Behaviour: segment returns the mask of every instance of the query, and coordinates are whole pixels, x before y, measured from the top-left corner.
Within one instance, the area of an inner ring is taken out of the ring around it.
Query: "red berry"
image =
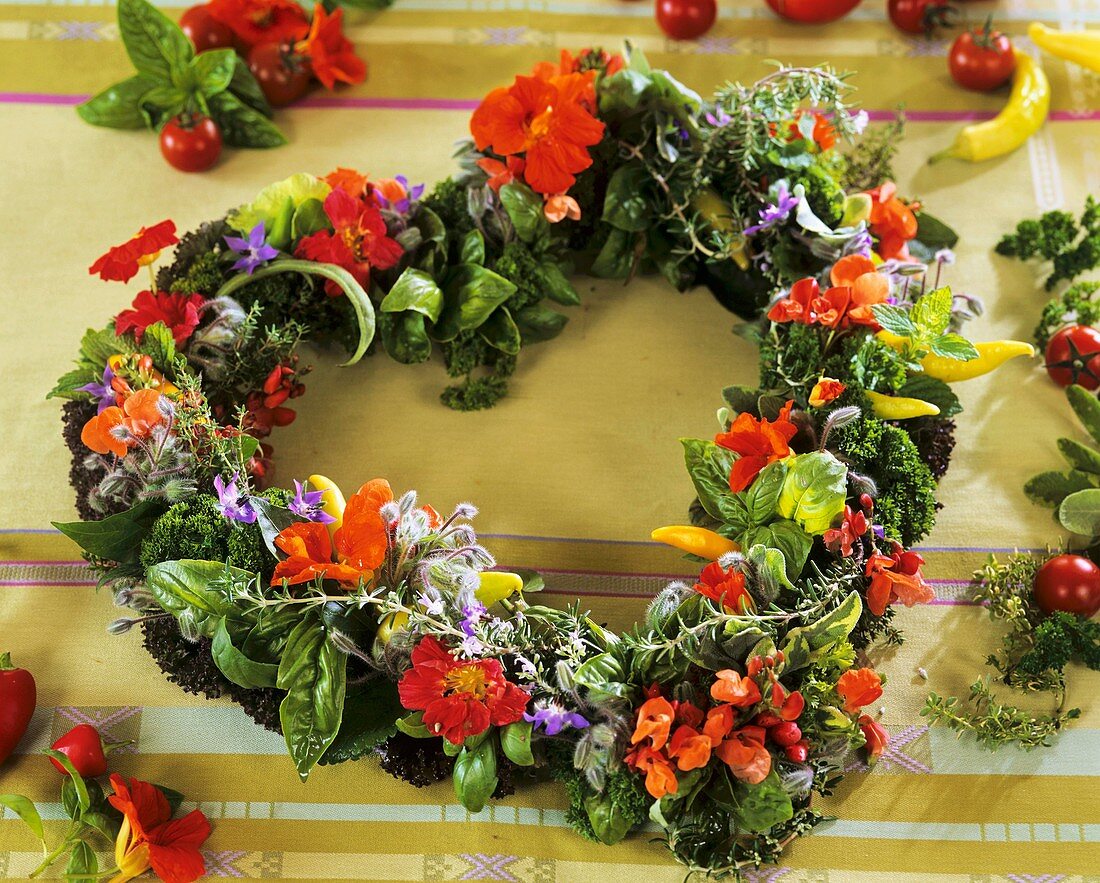
[[[784,753],[789,760],[798,763],[805,763],[808,758],[809,752],[809,744],[806,740],[802,740],[797,743],[789,746],[784,749]]]
[[[793,746],[801,740],[802,736],[801,730],[797,724],[793,722],[782,722],[769,729],[769,736],[775,743],[785,748]]]

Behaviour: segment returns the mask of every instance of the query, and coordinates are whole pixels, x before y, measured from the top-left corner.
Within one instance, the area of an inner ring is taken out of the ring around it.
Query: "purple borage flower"
[[[791,212],[800,202],[799,197],[791,195],[785,181],[781,180],[776,187],[776,203],[767,205],[759,214],[759,224],[744,229],[744,235],[752,235],[771,228],[787,219]]]
[[[218,497],[218,509],[226,519],[248,524],[255,523],[257,516],[250,503],[246,500],[242,502],[240,493],[236,485],[240,473],[234,473],[231,481],[227,485],[219,474],[213,481]]]
[[[242,257],[233,265],[233,269],[244,270],[249,276],[261,265],[275,258],[279,253],[277,249],[267,244],[264,222],[260,221],[251,231],[247,240],[237,237],[228,236],[224,237],[226,243],[233,252]]]
[[[105,366],[101,384],[93,381],[78,388],[92,395],[97,401],[97,414],[101,414],[106,409],[117,404],[117,398],[112,386],[112,380],[115,375],[109,364]]]
[[[524,719],[533,724],[533,728],[543,727],[547,736],[554,736],[560,733],[562,729],[568,726],[578,729],[587,728],[590,724],[583,716],[576,712],[572,712],[555,702],[544,700],[537,700],[533,706],[534,714],[524,713]]]
[[[409,187],[407,176],[399,175],[392,179],[400,184],[407,194],[405,198],[392,203],[377,189],[373,192],[382,207],[400,214],[407,214],[412,203],[417,201],[424,192],[425,187],[423,183]]]
[[[464,634],[469,637],[473,637],[475,628],[486,614],[487,610],[483,604],[475,599],[471,603],[464,605],[462,609],[463,617],[461,625],[461,629]]]
[[[333,523],[336,519],[323,510],[323,491],[305,491],[302,482],[294,480],[295,496],[288,506],[292,512],[310,521],[325,524]]]
[[[709,112],[705,114],[705,118],[708,123],[715,127],[723,127],[729,123],[732,118],[721,109],[716,107],[714,113]]]

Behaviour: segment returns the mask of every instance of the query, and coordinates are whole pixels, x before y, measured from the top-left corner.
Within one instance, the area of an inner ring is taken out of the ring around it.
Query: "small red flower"
[[[334,231],[322,230],[303,238],[296,249],[296,256],[309,260],[335,264],[349,271],[362,286],[367,286],[371,269],[389,269],[398,263],[404,253],[402,246],[395,240],[389,237],[385,221],[378,206],[373,201],[352,198],[342,187],[330,191],[324,202],[324,209],[334,227]],[[338,296],[343,292],[336,283],[329,281],[326,285],[326,292],[331,296]]]
[[[741,455],[733,465],[729,479],[729,487],[736,493],[748,487],[764,467],[775,461],[786,458],[791,453],[789,443],[798,430],[789,418],[794,400],[788,400],[775,420],[758,419],[746,412],[740,414],[727,432],[716,434],[715,443]]]
[[[249,47],[262,43],[284,43],[300,40],[308,33],[310,24],[302,7],[293,0],[212,0],[208,5],[209,12],[214,19],[230,28],[241,41]]]
[[[250,393],[246,399],[245,429],[256,438],[266,438],[276,426],[282,427],[291,424],[296,417],[296,412],[283,404],[289,399],[297,398],[305,393],[305,386],[297,380],[297,371],[293,363],[283,363],[273,368],[266,379],[261,390]]]
[[[111,881],[126,881],[141,875],[149,868],[165,883],[189,883],[205,875],[205,864],[200,848],[210,835],[211,827],[202,811],[195,810],[176,820],[171,820],[172,810],[163,792],[152,784],[132,778],[128,782],[117,774],[111,774],[110,780],[114,793],[107,799],[123,816],[115,848],[115,860],[120,873]]]
[[[883,753],[889,742],[889,734],[881,725],[868,715],[862,714],[857,722],[865,738],[865,747],[869,764],[873,765]]]
[[[354,44],[342,33],[343,10],[339,7],[331,14],[327,13],[323,5],[316,4],[308,35],[295,47],[298,52],[309,59],[314,74],[328,90],[334,89],[337,81],[349,84],[361,83],[366,77],[367,64],[355,54]]]
[[[501,187],[516,180],[521,180],[525,166],[525,161],[520,157],[514,156],[507,156],[504,163],[492,157],[485,157],[477,161],[477,166],[489,176],[487,183],[494,193],[498,193]]]
[[[935,592],[924,579],[921,570],[924,560],[918,553],[904,550],[900,544],[895,543],[891,556],[875,553],[866,561],[865,574],[871,581],[866,593],[867,607],[877,616],[883,615],[887,606],[898,600],[909,608],[919,603],[927,603],[935,599]]]
[[[908,242],[916,237],[918,224],[915,212],[920,208],[919,203],[906,204],[897,195],[897,186],[890,180],[878,187],[868,191],[872,204],[869,220],[872,234],[878,239],[877,253],[884,259],[910,260]]]
[[[811,324],[813,320],[811,305],[820,296],[820,288],[816,279],[810,278],[804,278],[794,283],[789,292],[787,297],[779,300],[771,307],[767,315],[768,319],[774,322],[781,323],[794,322],[800,324]]]
[[[177,346],[181,346],[191,335],[200,322],[200,309],[206,301],[202,294],[158,293],[143,290],[135,298],[130,309],[122,311],[115,318],[115,331],[118,336],[133,331],[136,341],[140,343],[145,329],[158,322],[164,323],[171,331]]]
[[[854,545],[860,537],[866,534],[869,526],[866,516],[862,511],[853,511],[851,507],[846,505],[843,513],[840,527],[827,529],[823,537],[826,547],[833,552],[840,552],[843,557],[847,557],[852,554]]]
[[[837,683],[837,692],[844,701],[844,710],[853,713],[877,700],[883,693],[881,678],[875,670],[870,668],[849,669],[841,675]]]
[[[744,573],[736,568],[723,569],[717,562],[712,562],[703,569],[699,580],[693,587],[696,592],[735,612],[744,612],[752,610],[754,606],[753,599],[745,587],[746,581]]]
[[[454,745],[460,745],[466,737],[479,735],[491,726],[504,726],[521,719],[530,697],[528,693],[505,678],[500,662],[494,659],[458,660],[432,635],[423,638],[412,652],[412,668],[405,672],[398,685],[400,701],[406,709],[423,711],[423,722],[431,732],[441,735]]]
[[[828,150],[834,147],[837,139],[836,131],[828,117],[821,113],[804,109],[798,111],[795,116],[796,121],[790,124],[791,140],[796,140],[804,137],[798,122],[808,114],[812,116],[814,123],[811,136],[812,139],[822,151]]]
[[[155,261],[163,248],[176,244],[179,240],[175,235],[176,225],[170,220],[166,220],[147,228],[143,227],[127,242],[111,248],[103,255],[98,258],[89,269],[89,273],[93,275],[97,274],[105,281],[127,281],[135,276],[141,266],[145,266]]]

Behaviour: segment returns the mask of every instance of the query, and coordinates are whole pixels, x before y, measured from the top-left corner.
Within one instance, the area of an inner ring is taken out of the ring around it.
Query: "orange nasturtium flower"
[[[675,711],[671,703],[663,697],[657,696],[649,699],[638,708],[636,726],[631,739],[632,745],[648,739],[652,749],[660,749],[668,742],[672,722],[675,716]]]
[[[670,759],[675,759],[677,768],[682,771],[688,771],[706,766],[710,759],[712,750],[711,741],[708,736],[685,724],[678,727],[672,737],[667,749],[667,753]]]
[[[748,487],[763,468],[773,462],[786,458],[790,453],[789,443],[798,430],[789,419],[794,400],[788,400],[775,420],[758,419],[746,412],[740,413],[727,432],[716,434],[715,444],[742,455],[733,465],[729,478],[729,487],[736,493]]]
[[[109,883],[124,883],[139,876],[151,867],[156,875],[166,883],[189,883],[205,875],[205,865],[200,848],[209,836],[211,827],[202,811],[195,810],[176,820],[171,820],[172,810],[163,792],[150,783],[131,778],[128,783],[117,774],[111,774],[110,781],[115,794],[107,797],[112,806],[124,814],[115,847],[115,859],[120,872]]]
[[[675,794],[678,789],[678,781],[673,768],[665,756],[644,743],[626,754],[625,761],[629,766],[646,773],[645,786],[647,791],[654,799],[659,799],[669,794]]]
[[[822,377],[815,385],[811,391],[808,400],[809,406],[820,408],[838,398],[846,389],[846,385],[842,382],[832,378]]]
[[[917,236],[918,221],[915,212],[920,207],[918,203],[907,204],[897,196],[897,187],[894,182],[888,181],[868,192],[872,202],[869,220],[871,231],[879,241],[877,251],[883,259],[909,260],[908,242]]]
[[[574,73],[545,79],[538,77],[517,76],[512,86],[497,88],[490,92],[475,111],[469,124],[478,150],[491,149],[502,157],[523,153],[527,164],[523,175],[530,187],[541,194],[550,195],[565,193],[575,182],[575,175],[592,165],[592,159],[587,148],[600,142],[605,126],[585,106],[587,92],[591,89],[592,75]]]
[[[323,180],[334,189],[342,189],[350,196],[356,199],[362,198],[367,193],[368,176],[353,169],[338,166],[336,169],[324,176]]]
[[[355,54],[354,44],[342,33],[343,10],[339,8],[329,15],[321,4],[316,4],[308,34],[295,48],[299,53],[309,58],[313,73],[327,89],[334,89],[337,81],[352,84],[360,83],[366,78],[367,64]]]
[[[105,281],[128,281],[138,273],[140,267],[145,266],[156,260],[162,249],[178,242],[175,224],[169,219],[149,227],[143,227],[127,242],[112,247],[95,261],[88,270],[93,275],[97,274]]]
[[[725,702],[734,707],[743,708],[750,707],[761,701],[762,695],[758,686],[754,680],[747,677],[743,677],[737,672],[731,669],[716,671],[716,679],[711,688],[711,697],[719,702]]]
[[[865,747],[869,766],[873,765],[883,753],[889,742],[889,733],[869,715],[863,713],[858,720],[858,724],[865,738]]]
[[[278,585],[285,581],[292,585],[310,581],[319,576],[336,581],[345,586],[357,586],[361,580],[369,583],[375,571],[384,561],[388,546],[386,525],[378,510],[393,499],[392,489],[384,479],[374,479],[361,487],[346,503],[340,528],[330,542],[327,526],[313,522],[298,522],[282,530],[274,541],[276,546],[288,556],[276,566],[271,581],[271,585]],[[334,545],[336,556],[333,560]]]
[[[843,325],[853,324],[869,326],[877,326],[872,307],[877,304],[885,303],[890,291],[889,283],[885,275],[878,272],[870,259],[861,255],[848,255],[836,262],[830,271],[830,278],[833,286],[849,288],[851,292],[850,299],[844,318]]]
[[[883,692],[880,675],[873,669],[867,667],[858,669],[851,669],[843,673],[838,680],[836,688],[837,692],[844,701],[844,710],[850,713],[854,713],[863,707],[870,704],[882,696]]]
[[[158,405],[161,393],[154,389],[142,389],[126,398],[121,407],[111,405],[88,420],[81,432],[81,440],[90,449],[101,454],[112,453],[121,458],[126,456],[128,449],[127,438],[145,438],[154,427],[165,419]]]
[[[725,763],[736,778],[749,784],[759,784],[770,774],[772,762],[771,754],[761,741],[753,737],[748,727],[733,733],[716,748],[715,754]]]

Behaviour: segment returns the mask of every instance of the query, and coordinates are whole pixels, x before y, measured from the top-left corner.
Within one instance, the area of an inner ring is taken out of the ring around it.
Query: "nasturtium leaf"
[[[1058,519],[1066,530],[1089,537],[1100,536],[1100,489],[1090,488],[1072,493],[1063,500],[1058,509]]]
[[[798,455],[792,460],[779,498],[777,511],[784,518],[794,520],[810,535],[820,535],[830,528],[837,516],[843,512],[846,495],[847,467],[830,453],[821,451]]]
[[[472,750],[464,747],[456,758],[453,774],[453,783],[456,796],[465,808],[472,813],[480,812],[498,785],[495,739],[487,739]]]
[[[318,617],[306,615],[290,634],[278,671],[277,686],[287,692],[280,706],[280,720],[288,749],[300,777],[304,781],[313,767],[335,739],[341,726],[346,686],[347,655],[336,649]]]

